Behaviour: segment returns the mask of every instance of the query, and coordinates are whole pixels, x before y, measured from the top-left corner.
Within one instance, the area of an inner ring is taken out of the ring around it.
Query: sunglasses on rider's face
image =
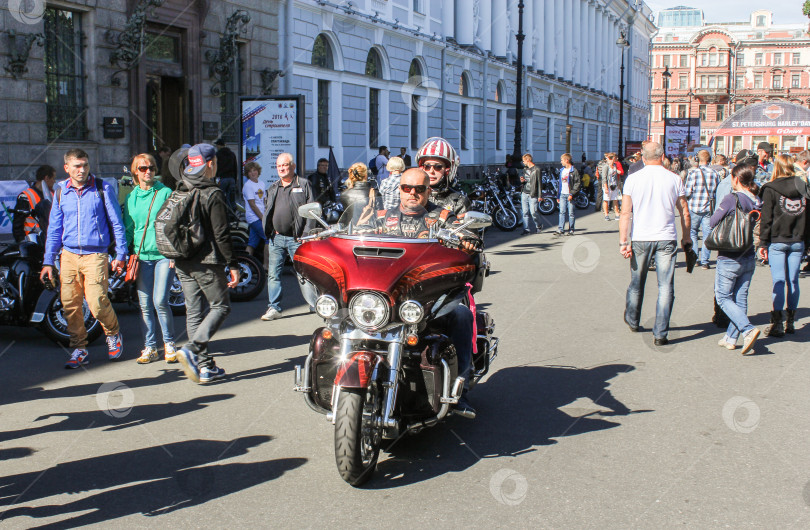
[[[408,193],[414,192],[417,194],[424,194],[427,190],[428,186],[424,185],[416,185],[400,184],[400,188],[403,192]]]
[[[426,171],[434,170],[438,171],[442,171],[446,168],[443,164],[439,163],[426,163],[421,165],[421,168]]]
[[[154,171],[156,170],[156,166],[150,165],[148,166],[139,166],[137,169],[141,172]]]

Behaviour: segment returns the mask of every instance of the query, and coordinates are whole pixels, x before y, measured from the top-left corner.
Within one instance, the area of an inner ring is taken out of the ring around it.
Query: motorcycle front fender
[[[57,291],[49,290],[44,290],[40,295],[37,301],[34,311],[31,316],[30,323],[41,323],[45,318],[46,311],[52,302],[59,294]]]
[[[380,358],[376,353],[365,351],[353,352],[346,361],[341,363],[341,365],[337,372],[334,385],[343,388],[354,388],[363,389],[367,388]]]

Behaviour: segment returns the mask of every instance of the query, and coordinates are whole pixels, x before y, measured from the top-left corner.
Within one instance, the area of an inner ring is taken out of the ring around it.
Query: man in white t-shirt
[[[627,291],[624,320],[633,332],[638,331],[645,284],[650,262],[655,259],[658,284],[658,295],[655,324],[653,330],[655,346],[662,346],[668,343],[669,322],[674,300],[674,276],[677,247],[677,232],[675,222],[675,210],[679,210],[682,236],[682,245],[686,251],[691,248],[690,229],[691,222],[683,183],[679,176],[665,169],[662,165],[664,153],[663,146],[651,141],[641,149],[645,167],[628,177],[624,183],[620,224],[620,251],[623,257],[631,259],[631,281]],[[632,223],[632,238],[628,237]]]
[[[389,172],[387,168],[388,158],[390,152],[386,146],[381,146],[379,149],[379,153],[376,159],[376,167],[378,171],[376,178],[379,186],[389,175]]]
[[[259,180],[261,172],[261,166],[255,162],[248,162],[245,166],[245,173],[248,179],[245,183],[243,187],[242,193],[245,204],[245,213],[246,221],[249,226],[249,238],[246,250],[249,254],[253,255],[254,250],[263,242],[267,241],[263,226],[263,222],[266,205],[266,199],[267,195],[264,183]]]

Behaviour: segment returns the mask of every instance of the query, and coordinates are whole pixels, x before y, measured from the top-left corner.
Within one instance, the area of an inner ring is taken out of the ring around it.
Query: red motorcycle
[[[308,203],[298,210],[303,217],[319,221],[326,229],[318,234],[305,237],[293,260],[307,300],[326,323],[313,333],[305,364],[295,369],[295,390],[303,393],[309,406],[335,425],[335,460],[342,479],[356,487],[368,481],[375,469],[383,439],[395,439],[437,424],[448,415],[461,396],[466,380],[459,376],[455,347],[437,321],[463,304],[473,308],[471,293],[480,288],[488,269],[484,255],[470,255],[458,249],[460,229],[486,227],[492,222],[488,215],[469,211],[459,229],[440,229],[427,240],[355,233],[351,222],[352,212],[345,212],[337,226],[329,227],[320,217],[320,206]],[[469,388],[488,372],[490,364],[497,354],[498,339],[493,337],[494,321],[485,311],[475,311],[476,338],[470,337],[474,344]]]

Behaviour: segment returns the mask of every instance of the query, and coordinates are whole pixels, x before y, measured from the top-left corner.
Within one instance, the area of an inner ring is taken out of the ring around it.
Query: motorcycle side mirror
[[[492,223],[492,219],[490,215],[484,213],[473,211],[468,211],[464,216],[464,223],[466,227],[475,229],[489,227]]]
[[[329,225],[322,219],[322,208],[319,202],[314,202],[302,205],[298,209],[298,215],[303,218],[310,219],[318,221],[321,225],[328,229]]]

